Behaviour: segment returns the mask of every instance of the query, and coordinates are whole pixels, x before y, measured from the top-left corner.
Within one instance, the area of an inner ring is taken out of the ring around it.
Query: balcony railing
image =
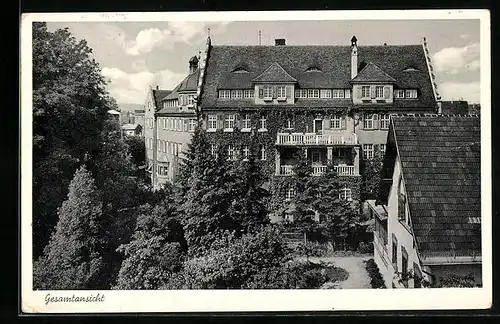
[[[342,165],[340,166],[334,166],[335,169],[339,176],[347,176],[356,175],[354,166]],[[325,165],[313,165],[312,168],[312,175],[317,176],[322,174],[326,172],[327,166]],[[280,168],[280,175],[292,175],[293,173],[293,165],[281,165]]]
[[[285,133],[278,133],[276,145],[343,145],[354,145],[358,144],[357,138],[357,134],[327,134],[305,133],[295,133],[291,134]]]

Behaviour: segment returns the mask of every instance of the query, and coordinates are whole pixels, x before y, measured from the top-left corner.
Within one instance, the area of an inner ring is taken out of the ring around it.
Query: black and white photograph
[[[21,123],[22,214],[21,218],[22,308],[23,313],[348,310],[488,308],[491,304],[491,210],[490,47],[489,12],[485,10],[313,12],[261,12],[86,14],[24,14],[21,35],[22,74]]]

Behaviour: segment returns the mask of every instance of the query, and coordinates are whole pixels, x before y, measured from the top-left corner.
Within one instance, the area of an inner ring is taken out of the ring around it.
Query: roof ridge
[[[449,117],[453,117],[472,118],[478,118],[481,116],[477,114],[440,114],[420,113],[390,113],[391,118],[392,117],[425,117],[432,118]]]

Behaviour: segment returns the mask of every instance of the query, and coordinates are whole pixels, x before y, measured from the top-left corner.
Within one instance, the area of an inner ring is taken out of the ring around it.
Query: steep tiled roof
[[[203,107],[214,107],[223,106],[227,100],[218,100],[217,95],[217,89],[252,89],[252,80],[264,72],[272,63],[276,62],[292,77],[296,79],[299,88],[351,88],[350,82],[351,46],[294,46],[286,45],[284,46],[211,46],[208,55],[203,93],[200,99]],[[403,45],[399,46],[358,46],[358,64],[372,62],[396,80],[394,86],[402,88],[419,88],[419,100],[401,100],[395,99],[394,106],[404,109],[435,111],[435,100],[424,51],[422,45]],[[330,102],[318,100],[317,107],[336,107],[345,105],[334,99]],[[243,64],[248,73],[234,73],[235,68]],[[303,104],[312,107],[316,106],[308,99],[297,99],[296,104],[302,101],[308,101]],[[415,67],[418,71],[402,71],[410,64]],[[309,72],[308,69],[313,66],[318,67],[321,71]]]
[[[200,70],[198,67],[194,72],[186,76],[174,89],[169,95],[164,98],[164,100],[178,99],[179,92],[188,91],[196,91],[197,89],[199,76],[200,74]]]
[[[171,90],[161,90],[153,89],[153,93],[157,109],[161,109],[162,105],[162,100],[172,92]]]
[[[274,62],[261,74],[252,80],[254,82],[282,82],[287,83],[292,82],[296,82],[297,80],[288,74],[278,63]]]
[[[376,65],[370,61],[350,82],[385,82],[392,83],[396,81],[394,78],[389,75]]]
[[[452,255],[461,256],[480,255],[481,247],[480,223],[470,223],[469,218],[481,218],[481,202],[480,191],[481,187],[480,160],[480,118],[475,116],[451,116],[423,117],[398,116],[391,118],[390,134],[395,140],[402,167],[402,172],[407,194],[412,226],[421,256],[439,256]],[[392,154],[387,153],[389,160]]]

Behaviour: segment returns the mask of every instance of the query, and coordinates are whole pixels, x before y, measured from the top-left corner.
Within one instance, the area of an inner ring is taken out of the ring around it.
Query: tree
[[[182,226],[176,217],[173,208],[169,203],[155,206],[147,205],[141,206],[139,215],[137,218],[137,225],[131,242],[120,246],[118,251],[124,254],[124,259],[121,265],[115,289],[157,289],[165,284],[173,273],[180,271],[187,247],[183,234]]]
[[[260,167],[256,162],[255,157],[255,149],[253,146],[248,161],[243,161],[234,164],[233,170],[233,176],[236,181],[235,187],[237,191],[232,209],[235,218],[245,231],[255,231],[268,224],[269,224],[269,212],[267,208],[267,199],[269,196],[269,192],[262,188],[263,183],[265,178]]]
[[[125,142],[129,148],[129,152],[131,156],[131,159],[135,166],[138,168],[145,165],[145,144],[144,139],[138,136],[126,136],[125,138]],[[143,173],[145,172],[140,172]]]
[[[101,131],[107,118],[107,113],[115,104],[106,91],[106,84],[98,65],[91,55],[92,51],[87,45],[86,40],[77,41],[66,28],[52,32],[47,29],[46,23],[34,22],[33,28],[33,181],[33,253],[36,260],[48,242],[52,231],[57,221],[57,209],[64,200],[68,192],[68,186],[78,166],[82,163],[93,158],[93,153],[98,148],[101,137]]]
[[[227,231],[240,233],[241,227],[233,217],[231,210],[235,197],[235,184],[230,173],[231,167],[224,149],[220,147],[215,158],[212,156],[203,130],[199,129],[198,140],[190,149],[194,158],[189,166],[192,170],[187,187],[178,192],[186,192],[185,197],[177,200],[182,201],[181,210],[183,214],[183,222],[186,240],[188,243],[190,255],[198,255],[209,249],[216,240]]]
[[[380,176],[383,162],[382,159],[383,158],[375,157],[373,159],[367,160],[363,160],[361,167],[362,171],[361,197],[361,200],[376,199],[381,180]]]
[[[102,205],[97,194],[95,185],[90,173],[83,165],[76,171],[73,179],[70,184],[67,199],[58,210],[59,219],[54,233],[45,249],[44,253],[34,265],[34,289],[99,289],[102,285],[102,270],[103,266],[102,251],[104,243],[102,239]]]

